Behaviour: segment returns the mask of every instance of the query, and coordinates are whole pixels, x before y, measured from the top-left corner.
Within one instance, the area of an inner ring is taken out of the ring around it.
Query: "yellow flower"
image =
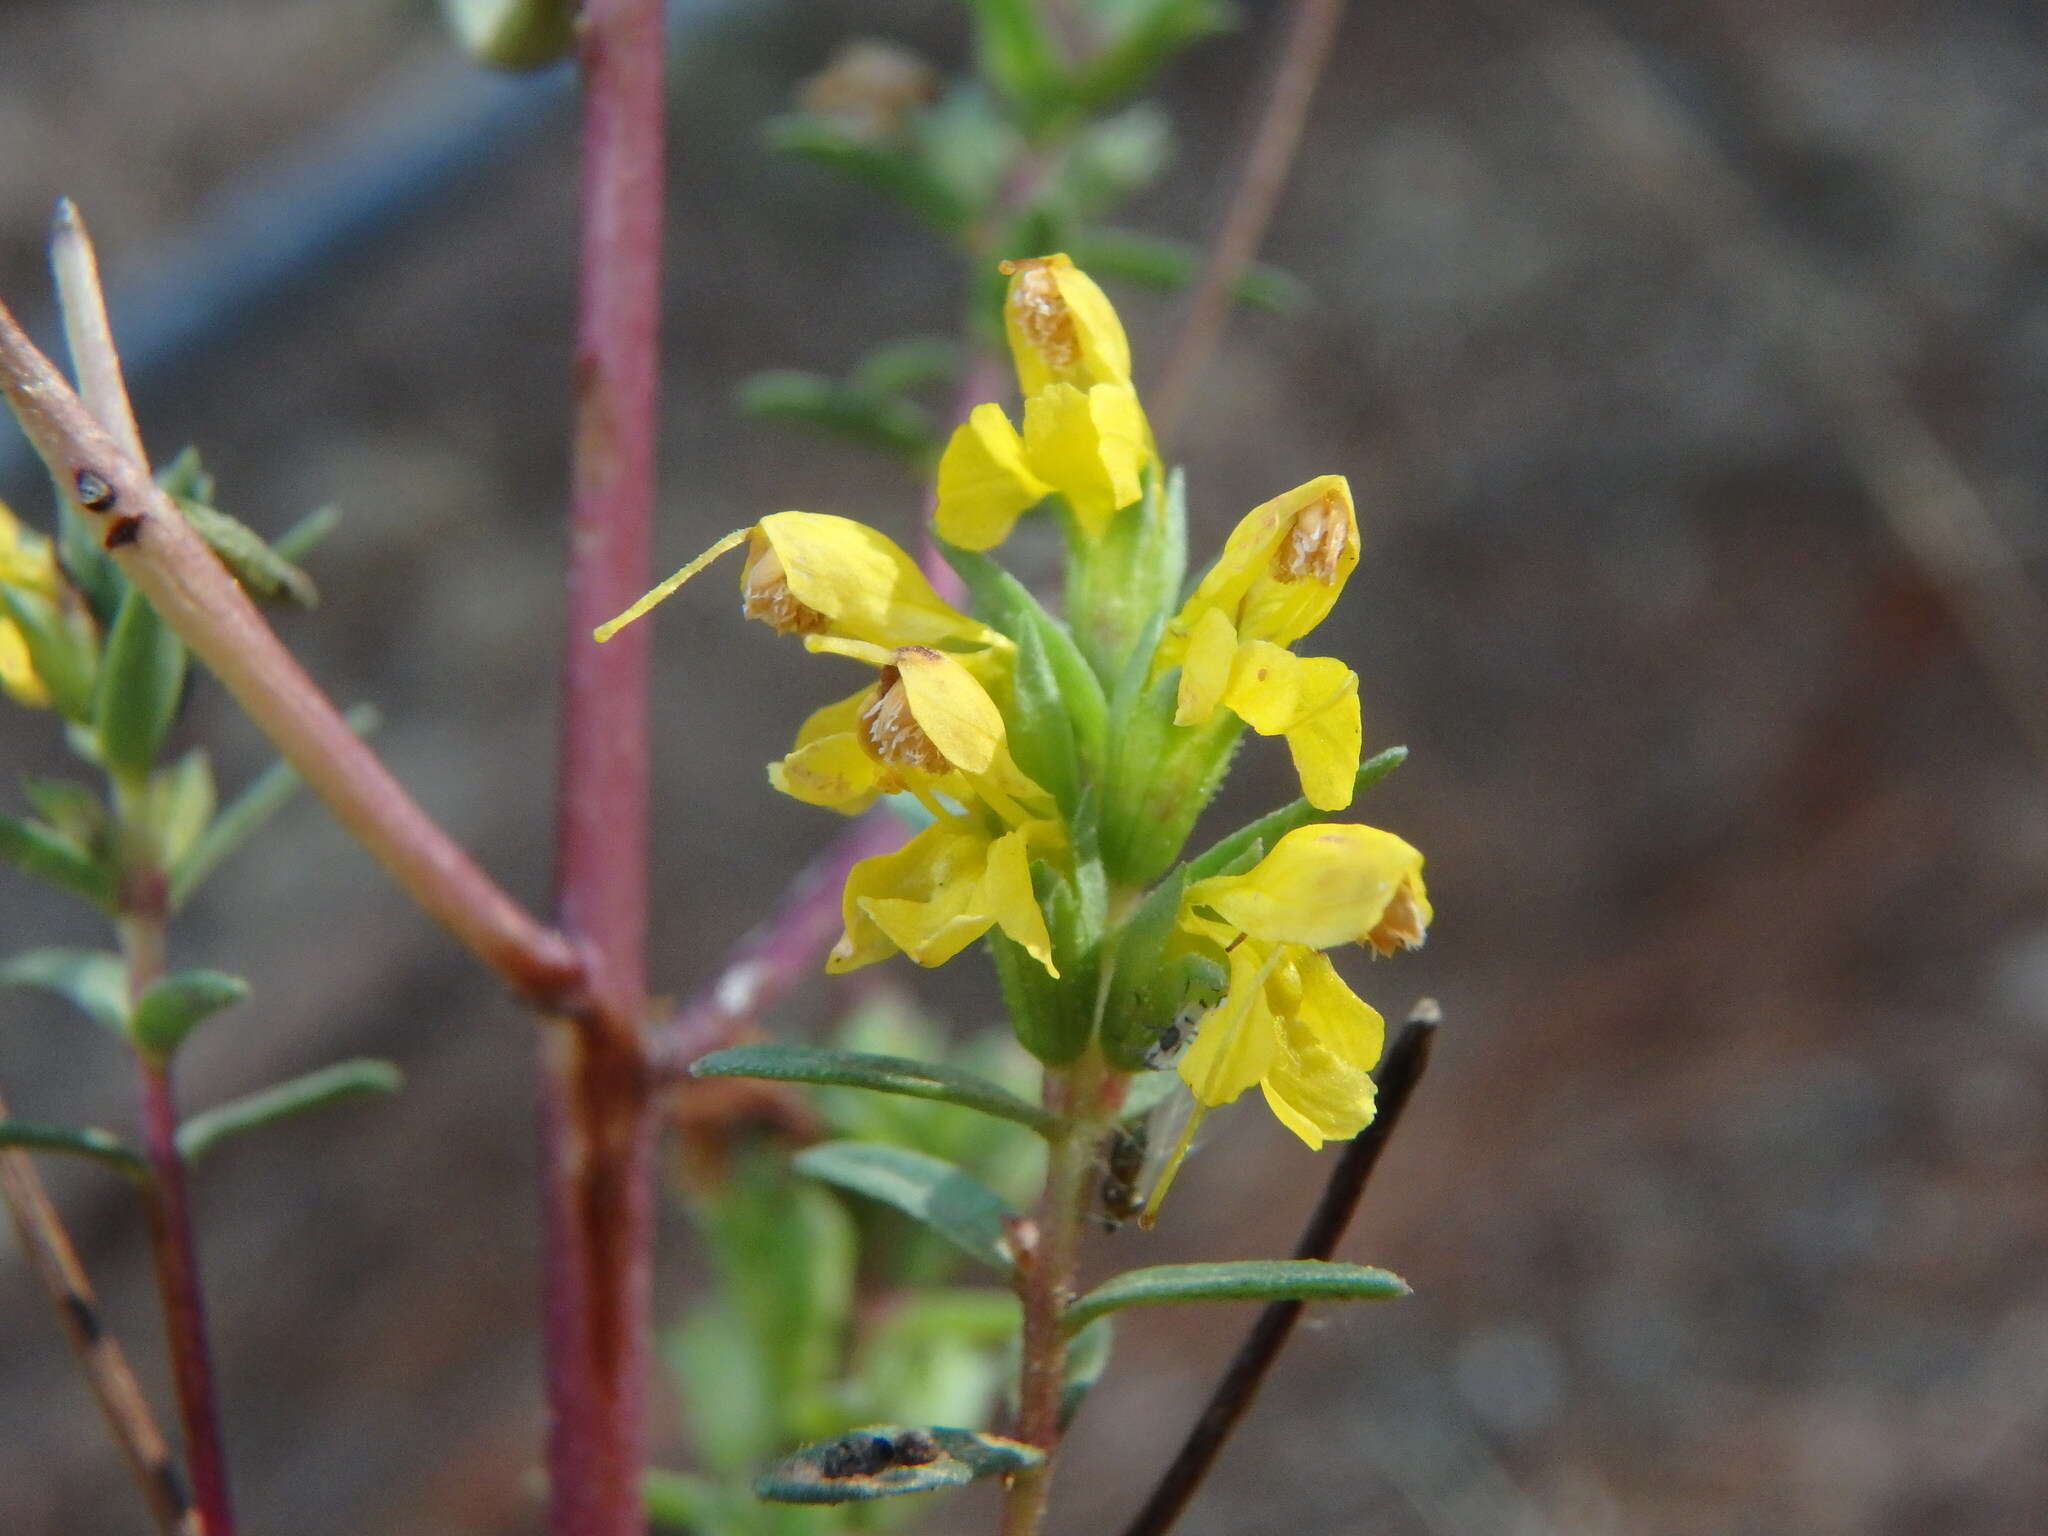
[[[890,649],[862,642],[819,637],[812,647],[862,659],[880,668],[876,683],[866,690],[818,710],[801,727],[793,751],[768,771],[775,787],[797,799],[852,815],[866,809],[881,795],[908,791],[940,820],[961,819],[936,798],[942,795],[959,807],[986,807],[1012,829],[1053,814],[1051,798],[1010,758],[1003,716],[985,687],[958,658],[927,647],[906,646]]]
[[[1356,674],[1329,658],[1298,658],[1286,649],[1326,618],[1358,559],[1360,539],[1352,498],[1343,476],[1321,476],[1255,509],[1235,528],[1218,559],[1168,626],[1159,646],[1155,669],[1181,668],[1175,715],[1178,725],[1201,725],[1220,707],[1229,708],[1257,733],[1286,737],[1307,799],[1320,810],[1338,810],[1350,804],[1362,741]]]
[[[1372,1120],[1375,1096],[1369,1073],[1381,1051],[1385,1027],[1379,1013],[1351,992],[1322,950],[1345,941],[1366,944],[1383,954],[1423,943],[1432,915],[1422,877],[1423,856],[1401,838],[1365,826],[1316,824],[1285,835],[1250,872],[1197,881],[1184,894],[1179,925],[1196,940],[1225,951],[1231,975],[1224,999],[1201,1020],[1193,1044],[1177,1066],[1197,1109],[1147,1205],[1155,1212],[1203,1114],[1258,1085],[1275,1116],[1312,1148],[1354,1136]]]
[[[1102,290],[1063,253],[1002,263],[1002,271],[1011,278],[1004,306],[1004,325],[1021,392],[1028,399],[1056,381],[1086,389],[1098,383],[1130,383],[1131,357],[1128,342],[1115,310]]]
[[[0,503],[0,584],[45,599],[56,599],[60,582],[50,542],[23,528],[4,503]],[[49,690],[35,670],[26,640],[19,627],[0,611],[0,690],[28,707],[47,707],[53,702]]]
[[[939,462],[934,523],[938,535],[953,544],[973,550],[989,550],[1007,538],[1017,518],[1053,491],[1026,463],[1024,443],[998,404],[979,404],[953,434]]]
[[[741,576],[743,612],[782,633],[835,637],[887,646],[910,645],[1007,649],[1011,643],[996,631],[953,608],[938,596],[909,555],[879,531],[845,517],[786,510],[728,535],[594,633],[601,642],[646,613],[723,554],[744,542],[748,549]]]
[[[933,823],[898,851],[861,860],[849,873],[842,897],[844,932],[828,959],[827,970],[837,974],[876,962],[899,950],[927,968],[944,963],[996,926],[1056,976],[1050,937],[1030,880],[1030,853],[1033,842],[1059,845],[1060,833],[1052,822],[1035,821],[993,837],[980,825],[952,820]]]

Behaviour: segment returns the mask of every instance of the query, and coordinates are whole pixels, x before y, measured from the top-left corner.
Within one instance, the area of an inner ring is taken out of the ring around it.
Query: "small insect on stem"
[[[91,512],[106,512],[113,508],[117,500],[117,493],[111,484],[92,469],[82,468],[77,470],[74,479],[74,491],[79,505]]]
[[[1141,1119],[1113,1128],[1103,1154],[1104,1173],[1098,1193],[1104,1230],[1114,1231],[1141,1214],[1145,1201],[1144,1177],[1149,1141],[1146,1122]]]

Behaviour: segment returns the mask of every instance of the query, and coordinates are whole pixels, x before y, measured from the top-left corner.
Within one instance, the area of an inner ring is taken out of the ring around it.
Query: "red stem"
[[[551,1529],[558,1536],[636,1536],[645,1529],[640,1484],[644,1454],[652,1226],[653,1103],[643,1043],[647,799],[646,630],[630,630],[599,650],[590,631],[645,590],[654,489],[662,215],[664,50],[660,0],[589,0],[582,14],[583,146],[582,231],[567,615],[560,750],[557,898],[561,925],[587,959],[586,1007],[604,1018],[604,1028],[550,1028],[543,1040],[540,1103],[544,1196]]]
[[[234,1527],[207,1336],[204,1302],[191,1221],[184,1162],[176,1146],[177,1113],[168,1064],[140,1055],[141,1117],[145,1153],[153,1173],[148,1202],[153,1251],[180,1416],[186,1442],[193,1500],[207,1536],[233,1536]]]

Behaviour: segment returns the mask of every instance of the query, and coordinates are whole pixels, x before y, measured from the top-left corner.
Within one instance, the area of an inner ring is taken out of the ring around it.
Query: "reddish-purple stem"
[[[141,1119],[145,1154],[153,1173],[148,1200],[152,1245],[181,1422],[185,1437],[193,1500],[207,1536],[233,1536],[234,1527],[208,1343],[203,1295],[190,1212],[184,1163],[176,1145],[177,1113],[168,1064],[140,1055]]]
[[[590,632],[647,587],[657,414],[663,159],[663,32],[660,0],[588,0],[582,13],[583,155],[581,270],[575,375],[575,429],[560,753],[557,896],[561,926],[586,957],[586,1007],[605,1027],[550,1028],[543,1037],[540,1107],[544,1192],[551,1527],[556,1536],[637,1536],[646,1529],[641,1492],[649,1330],[654,1116],[640,1024],[644,1003],[646,812],[646,630],[630,630],[600,650]]]

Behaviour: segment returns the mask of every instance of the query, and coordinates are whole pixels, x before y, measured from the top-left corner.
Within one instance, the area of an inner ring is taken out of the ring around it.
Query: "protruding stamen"
[[[790,589],[782,563],[773,545],[762,539],[757,553],[750,557],[743,580],[743,610],[746,616],[766,623],[779,634],[812,634],[824,631],[830,624],[828,616],[800,601]]]
[[[1146,1202],[1139,1219],[1139,1226],[1144,1230],[1152,1230],[1167,1192],[1192,1146],[1194,1137],[1207,1111],[1207,1106],[1198,1103],[1192,1112],[1174,1148],[1162,1170]]]
[[[1007,302],[1022,334],[1050,368],[1060,370],[1074,366],[1080,359],[1080,343],[1074,320],[1051,269],[1054,258],[1035,258],[1002,263],[1002,270],[1013,277]]]
[[[863,747],[877,760],[895,767],[914,768],[933,775],[943,774],[952,766],[916,720],[896,666],[885,666],[857,714],[859,735]]]
[[[593,631],[594,639],[600,643],[607,641],[621,629],[639,618],[668,597],[713,561],[745,540],[752,533],[752,528],[742,528],[724,537],[673,575],[646,594],[623,612]]]
[[[1328,586],[1335,582],[1349,535],[1349,520],[1335,493],[1327,493],[1298,513],[1288,534],[1274,553],[1271,569],[1275,578],[1283,583],[1312,578]]]

